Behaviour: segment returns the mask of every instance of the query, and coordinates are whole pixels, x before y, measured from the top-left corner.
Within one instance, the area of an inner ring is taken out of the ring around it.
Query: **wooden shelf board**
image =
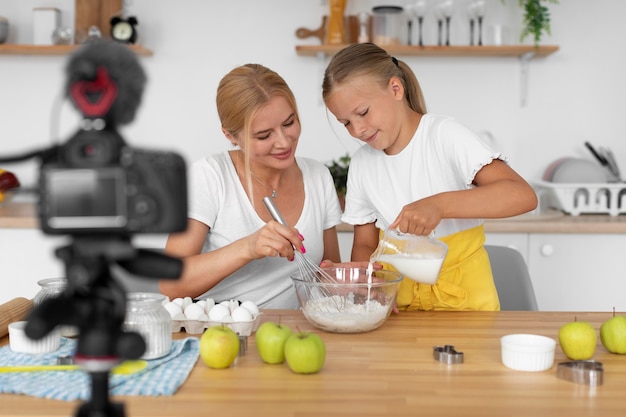
[[[66,55],[71,53],[81,45],[38,45],[16,44],[0,44],[0,55]],[[139,55],[144,56],[152,56],[154,52],[140,45],[128,45],[129,48]]]
[[[423,56],[448,56],[452,57],[457,56],[504,56],[521,57],[528,53],[534,53],[534,56],[541,57],[549,55],[559,50],[559,47],[554,45],[543,45],[536,47],[532,45],[476,46],[416,46],[399,45],[395,46],[382,46],[390,55]],[[297,45],[296,48],[297,55],[308,56],[317,56],[320,52],[328,55],[332,55],[349,45],[342,44],[340,45]]]

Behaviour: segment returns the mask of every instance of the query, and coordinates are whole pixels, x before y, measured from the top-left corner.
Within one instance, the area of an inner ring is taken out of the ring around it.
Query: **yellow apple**
[[[318,372],[322,369],[325,361],[326,353],[325,345],[320,336],[314,333],[303,332],[299,332],[291,335],[287,340],[285,347],[285,358],[289,367],[294,373],[305,374],[310,374]]]
[[[258,352],[261,358],[265,363],[272,364],[280,364],[284,362],[285,358],[284,348],[287,340],[292,333],[292,331],[287,325],[273,322],[265,322],[257,329],[255,337]]]
[[[600,337],[603,345],[610,353],[626,354],[626,316],[615,316],[602,323],[600,330]]]
[[[232,365],[239,353],[240,343],[238,335],[231,329],[224,325],[215,325],[207,329],[202,335],[200,339],[200,355],[205,364],[211,368],[220,369],[227,368]]]
[[[574,321],[563,325],[559,330],[558,337],[561,348],[566,356],[572,360],[587,360],[592,358],[596,348],[597,340],[596,330],[591,323]]]

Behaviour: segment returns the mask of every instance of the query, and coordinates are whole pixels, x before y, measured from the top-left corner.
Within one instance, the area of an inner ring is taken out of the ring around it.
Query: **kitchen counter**
[[[626,215],[612,216],[602,214],[598,215],[590,215],[570,216],[555,210],[550,210],[542,214],[529,214],[497,220],[490,219],[485,221],[485,229],[487,233],[591,233],[626,234]],[[0,228],[39,228],[38,223],[35,204],[30,202],[9,202],[0,206]],[[352,226],[343,224],[338,227],[339,232],[352,232]]]
[[[603,363],[603,384],[595,387],[573,383],[556,377],[557,364],[567,360],[557,343],[554,366],[545,372],[521,372],[506,368],[501,361],[500,337],[513,333],[529,333],[547,336],[556,339],[560,326],[574,319],[591,322],[597,330],[609,313],[564,312],[408,312],[392,315],[382,327],[369,333],[355,334],[324,333],[314,329],[298,310],[264,310],[262,320],[280,322],[294,329],[319,333],[326,344],[327,356],[323,369],[318,374],[302,375],[291,373],[286,364],[274,365],[263,364],[258,354],[254,336],[249,337],[247,353],[230,369],[211,370],[199,359],[188,379],[173,396],[157,397],[125,396],[112,399],[123,402],[128,416],[203,416],[209,415],[286,417],[325,416],[411,416],[422,415],[431,417],[510,416],[623,416],[625,408],[623,396],[626,383],[626,355],[609,354],[599,342],[593,359]],[[0,416],[72,416],[80,403],[41,399],[20,395],[1,394]],[[433,360],[433,346],[453,345],[464,357],[464,363],[450,365]],[[175,338],[188,337],[186,333],[174,333]]]

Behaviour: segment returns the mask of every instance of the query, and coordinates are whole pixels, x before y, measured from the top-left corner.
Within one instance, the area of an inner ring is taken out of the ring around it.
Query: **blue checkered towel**
[[[173,395],[180,386],[187,378],[199,357],[199,338],[190,337],[185,339],[172,341],[171,351],[167,356],[149,361],[146,369],[131,375],[112,374],[109,381],[111,395],[153,396],[168,395]],[[91,396],[91,384],[89,375],[84,371],[53,371],[31,372],[0,373],[0,393],[24,394],[37,397],[69,401],[78,400],[88,400]],[[62,338],[59,349],[51,353],[36,355],[13,352],[8,345],[0,348],[0,366],[23,365],[49,365],[56,364],[58,356],[72,355],[76,347],[76,340]]]

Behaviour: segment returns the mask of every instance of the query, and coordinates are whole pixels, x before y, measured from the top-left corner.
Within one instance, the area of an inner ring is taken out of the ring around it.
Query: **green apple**
[[[597,336],[596,331],[592,324],[588,322],[581,322],[575,321],[563,325],[559,330],[558,336],[560,345],[565,355],[572,360],[586,360],[591,359],[595,351],[597,342]]]
[[[220,369],[227,368],[232,365],[239,353],[240,343],[237,333],[225,325],[215,325],[205,330],[200,339],[200,355],[205,364],[211,368]]]
[[[292,330],[286,325],[269,321],[264,323],[257,329],[255,337],[258,352],[261,358],[265,363],[272,364],[280,364],[284,362],[285,358],[284,348],[287,340],[292,333]]]
[[[294,373],[305,374],[310,374],[315,373],[321,370],[324,364],[326,356],[326,350],[325,345],[320,336],[314,333],[303,332],[299,332],[291,335],[288,339],[285,345],[285,358],[289,367]]]
[[[600,330],[600,338],[603,345],[610,353],[626,354],[626,316],[615,316],[602,323]]]

